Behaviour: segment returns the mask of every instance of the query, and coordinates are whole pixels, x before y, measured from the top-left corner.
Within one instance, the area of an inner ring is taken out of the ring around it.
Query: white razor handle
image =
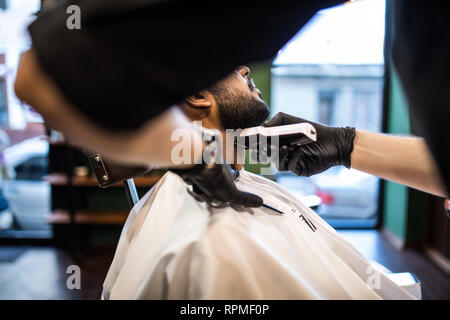
[[[318,141],[317,140],[317,132],[313,125],[306,123],[297,123],[299,124],[294,124],[272,127],[265,127],[261,126],[244,129],[238,137],[239,138],[245,138],[245,146],[249,147],[251,140],[256,141],[258,136],[264,136],[269,140],[273,137],[278,137],[282,140],[287,141],[289,145],[300,145]],[[256,137],[252,140],[251,137]]]

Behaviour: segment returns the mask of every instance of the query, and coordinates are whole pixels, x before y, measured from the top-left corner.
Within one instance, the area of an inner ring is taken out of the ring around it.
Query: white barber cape
[[[241,170],[241,177],[236,183],[239,189],[257,194],[263,198],[265,203],[284,210],[284,216],[266,207],[251,209],[252,213],[231,208],[211,209],[204,203],[196,201],[187,191],[187,186],[179,176],[168,172],[155,187],[146,194],[132,210],[122,232],[115,256],[104,283],[102,298],[107,299],[415,299],[412,295],[391,280],[368,261],[348,242],[314,212],[286,190],[270,180]]]

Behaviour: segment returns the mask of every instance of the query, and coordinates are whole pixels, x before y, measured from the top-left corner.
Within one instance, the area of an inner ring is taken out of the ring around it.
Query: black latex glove
[[[313,125],[317,132],[317,141],[303,145],[290,147],[284,144],[280,136],[280,147],[279,162],[277,166],[280,171],[290,171],[299,176],[310,176],[324,171],[334,166],[342,165],[348,168],[351,166],[350,160],[355,136],[355,128],[349,127],[344,128],[336,127],[332,127],[309,121],[280,112],[271,119],[265,122],[263,126],[270,127],[306,122]]]
[[[196,193],[203,193],[209,203],[217,202],[226,203],[248,207],[259,207],[263,204],[263,200],[259,196],[238,190],[234,183],[232,170],[230,166],[226,164],[214,164],[210,166],[202,165],[198,165],[185,169],[171,169],[171,171],[181,176],[185,182],[193,186]]]

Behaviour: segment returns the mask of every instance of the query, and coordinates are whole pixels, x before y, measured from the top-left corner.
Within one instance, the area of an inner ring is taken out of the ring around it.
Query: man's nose
[[[250,73],[250,68],[246,66],[242,66],[238,67],[237,71],[244,77],[248,77]]]

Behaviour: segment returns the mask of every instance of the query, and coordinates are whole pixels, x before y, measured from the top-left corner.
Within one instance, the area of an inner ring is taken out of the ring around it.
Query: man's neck
[[[227,142],[226,139],[226,135],[224,131],[221,131],[222,136],[223,140],[223,150],[222,150],[224,158],[229,165],[234,169],[237,170],[241,170],[243,167],[243,163],[245,159],[245,155],[244,155],[240,157],[238,153],[238,150],[236,146],[234,146],[231,148],[229,148],[231,154],[227,155],[227,143],[233,143],[231,142]]]
[[[239,170],[243,169],[243,164],[237,163],[235,163],[231,165],[232,168],[236,170],[237,170],[241,171]]]

